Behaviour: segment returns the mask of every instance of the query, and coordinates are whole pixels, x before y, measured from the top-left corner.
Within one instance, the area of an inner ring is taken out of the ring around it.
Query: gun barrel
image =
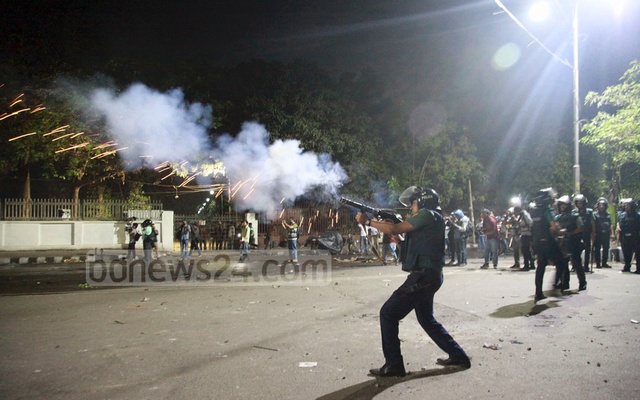
[[[364,212],[376,213],[378,211],[377,210],[371,207],[361,203],[348,199],[344,197],[340,197],[340,202],[345,204],[359,209]]]

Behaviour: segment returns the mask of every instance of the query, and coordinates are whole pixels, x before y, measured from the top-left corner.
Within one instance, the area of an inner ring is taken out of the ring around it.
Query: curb
[[[71,263],[94,262],[101,259],[104,260],[108,258],[110,261],[120,259],[121,255],[106,256],[98,257],[91,255],[52,256],[28,257],[0,257],[0,266],[15,265],[44,264],[50,264]]]

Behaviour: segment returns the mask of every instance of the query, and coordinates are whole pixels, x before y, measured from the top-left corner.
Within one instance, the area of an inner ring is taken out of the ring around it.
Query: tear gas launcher
[[[374,208],[364,204],[353,201],[344,197],[340,197],[340,202],[358,209],[362,212],[374,217],[379,220],[390,220],[394,223],[399,223],[403,221],[402,216],[393,210],[385,209],[380,209]]]

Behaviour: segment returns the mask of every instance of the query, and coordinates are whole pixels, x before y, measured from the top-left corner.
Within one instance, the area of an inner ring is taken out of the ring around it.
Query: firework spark
[[[63,135],[59,137],[52,139],[52,142],[63,139],[63,138],[68,137],[76,134],[74,133],[69,133],[64,135]]]
[[[85,147],[91,142],[86,142],[66,148],[55,151],[56,154],[61,153],[66,151],[84,147]]]
[[[51,131],[44,134],[43,133],[43,137],[45,137],[55,133],[63,132],[64,131],[71,126],[67,125],[64,125],[54,129],[54,130]]]
[[[24,94],[25,93],[22,93],[13,100],[9,105],[10,108],[14,106],[14,105],[18,103],[23,102],[22,96],[23,98]]]
[[[31,109],[29,108],[23,108],[25,109],[18,110],[10,114],[4,113],[1,115],[0,116],[0,120],[4,120],[5,119],[23,112],[28,111]]]
[[[37,132],[31,132],[29,133],[28,133],[21,135],[8,139],[8,141],[12,141],[20,139],[24,137],[25,137],[37,134]]]

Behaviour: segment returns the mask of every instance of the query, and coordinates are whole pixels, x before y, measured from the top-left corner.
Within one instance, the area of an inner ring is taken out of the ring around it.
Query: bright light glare
[[[505,70],[513,66],[520,58],[521,52],[519,47],[513,43],[507,43],[500,48],[494,55],[492,59],[492,64],[493,68],[499,71]]]
[[[538,1],[530,8],[529,12],[529,16],[531,20],[538,22],[548,19],[550,12],[550,5],[548,1]]]
[[[615,16],[618,18],[622,17],[625,7],[627,0],[612,0],[611,2],[612,4]]]

